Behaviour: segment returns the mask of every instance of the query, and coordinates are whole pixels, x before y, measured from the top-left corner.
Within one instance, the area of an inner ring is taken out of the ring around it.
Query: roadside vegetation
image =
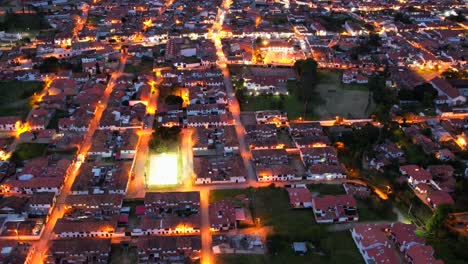
[[[15,150],[12,154],[10,161],[18,166],[22,165],[24,161],[32,159],[38,157],[42,156],[47,152],[48,144],[25,143],[22,143],[17,145]]]
[[[146,56],[144,56],[140,59],[142,60],[138,63],[134,63],[130,64],[128,62],[125,66],[124,71],[126,73],[147,73],[152,72],[153,68],[153,64],[154,60],[153,58]]]
[[[149,145],[150,152],[155,153],[164,153],[177,150],[179,144],[181,128],[177,126],[174,126],[169,128],[164,127],[160,127],[155,130],[152,135]]]
[[[32,107],[34,94],[41,91],[43,86],[43,82],[29,81],[31,82],[17,81],[0,81],[0,116],[18,115],[25,118]]]

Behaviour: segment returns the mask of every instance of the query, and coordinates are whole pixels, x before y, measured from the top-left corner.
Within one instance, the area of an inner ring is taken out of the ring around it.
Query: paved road
[[[226,59],[222,49],[222,44],[219,35],[224,19],[224,17],[228,10],[231,4],[231,0],[224,0],[218,12],[217,19],[213,26],[212,32],[210,34],[217,50],[217,63],[222,71],[224,78],[224,83],[225,85],[229,103],[229,109],[235,121],[235,128],[240,147],[240,153],[243,159],[248,175],[248,179],[251,181],[257,181],[256,176],[251,161],[251,154],[245,138],[245,130],[241,122],[240,115],[240,106],[238,102],[232,85],[230,73],[226,63]]]
[[[208,264],[213,263],[213,259],[214,259],[211,247],[212,243],[212,238],[210,229],[209,214],[209,209],[208,211],[209,203],[209,190],[200,191],[200,203],[201,225],[201,230],[200,228],[201,233],[202,245],[201,264]]]
[[[58,219],[63,217],[64,213],[64,206],[66,199],[69,194],[73,183],[80,170],[82,164],[81,161],[76,161],[74,165],[70,167],[64,182],[64,184],[60,193],[56,199],[56,206],[52,209],[51,214],[44,228],[44,230],[40,240],[35,245],[35,250],[30,263],[43,263],[43,259],[47,250],[49,243],[53,238],[53,229]],[[100,120],[109,100],[109,97],[115,85],[115,81],[123,70],[126,61],[126,57],[122,57],[117,71],[113,73],[108,83],[101,101],[102,102],[97,108],[94,117],[91,121],[89,129],[85,135],[84,139],[77,154],[78,157],[84,157],[91,146],[92,142],[92,138],[99,125]]]
[[[147,129],[139,131],[139,139],[136,150],[136,155],[134,159],[134,163],[132,167],[131,178],[128,184],[126,195],[126,199],[131,199],[144,198],[146,190],[146,179],[145,175],[146,171],[146,164],[149,152],[149,143],[151,139],[151,135],[153,132],[153,124],[155,116],[157,109],[157,104],[159,96],[158,85],[164,80],[159,76],[156,81],[150,81],[149,84],[151,87],[151,92],[149,100],[147,106],[147,113],[149,116],[150,121],[147,125]]]

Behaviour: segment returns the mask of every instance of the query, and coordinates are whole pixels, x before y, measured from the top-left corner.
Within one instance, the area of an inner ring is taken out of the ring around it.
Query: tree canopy
[[[318,65],[316,61],[311,58],[304,60],[299,60],[295,62],[294,67],[299,76],[299,86],[298,84],[299,95],[305,99],[305,100],[309,100],[315,95],[314,90],[318,82],[318,75],[317,71]]]

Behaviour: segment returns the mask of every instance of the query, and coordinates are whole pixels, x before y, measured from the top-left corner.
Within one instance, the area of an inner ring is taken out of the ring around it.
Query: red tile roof
[[[435,87],[436,85],[436,89],[440,90],[440,91],[448,96],[453,99],[459,96],[460,96],[460,92],[455,88],[446,80],[439,77],[437,77],[433,79],[432,78],[431,82]]]
[[[424,244],[425,243],[425,239],[421,237],[419,237],[415,234],[416,228],[417,227],[412,224],[395,223],[391,225],[390,231],[394,236],[397,242],[401,244],[413,242],[418,242],[416,243]]]
[[[397,264],[401,263],[399,260],[398,256],[394,250],[390,248],[386,247],[375,247],[377,248],[373,248],[366,251],[368,255],[374,259],[374,263],[379,264]]]
[[[453,199],[447,192],[443,191],[433,191],[429,193],[427,197],[433,205],[438,206],[444,204],[454,204],[454,200]]]
[[[304,203],[311,203],[312,201],[312,196],[310,192],[307,188],[286,188],[287,191],[289,196],[290,202],[291,204]]]
[[[413,264],[431,264],[442,263],[444,262],[440,260],[436,260],[433,255],[434,254],[434,250],[431,246],[421,245],[414,245],[407,250],[406,254],[411,260]]]
[[[432,176],[429,172],[422,168],[416,165],[406,165],[400,167],[400,170],[406,173],[410,177],[417,181],[427,181],[432,180]]]

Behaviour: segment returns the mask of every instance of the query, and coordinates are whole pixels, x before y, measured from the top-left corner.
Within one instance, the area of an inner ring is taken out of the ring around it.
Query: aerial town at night
[[[0,264],[150,264],[309,264],[314,263],[347,264],[468,264],[468,4],[462,0],[0,0]]]

